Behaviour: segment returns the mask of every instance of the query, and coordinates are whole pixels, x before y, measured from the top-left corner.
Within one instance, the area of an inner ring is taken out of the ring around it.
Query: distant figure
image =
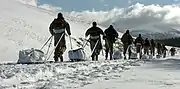
[[[161,55],[162,53],[162,47],[161,43],[157,43],[157,51],[158,55]]]
[[[57,62],[60,60],[58,59],[59,57],[62,63],[63,61],[63,56],[62,56],[66,49],[65,33],[65,29],[67,31],[68,35],[71,35],[69,23],[65,21],[64,17],[63,17],[62,13],[58,13],[58,14],[57,18],[53,20],[53,21],[50,25],[49,30],[52,36],[53,34],[54,38],[54,46],[58,45],[57,46],[54,53],[54,58],[55,62]],[[59,40],[60,40],[59,44],[57,44]],[[62,38],[60,41],[61,36]]]
[[[163,57],[164,59],[166,57],[166,53],[168,49],[167,49],[165,45],[163,43],[162,47],[162,51]]]
[[[93,26],[86,31],[85,36],[88,37],[86,36],[90,35],[90,47],[92,52],[93,52],[91,56],[93,61],[96,59],[97,62],[98,59],[98,55],[99,55],[102,48],[101,38],[100,35],[103,35],[104,37],[104,33],[101,28],[97,27],[97,23],[95,22],[92,23]]]
[[[124,33],[122,37],[121,38],[121,42],[122,40],[124,50],[123,55],[124,53],[124,59],[126,59],[126,55],[127,49],[128,49],[129,52],[129,60],[131,55],[131,50],[129,49],[128,48],[129,48],[132,43],[133,43],[133,39],[129,32],[129,30],[126,30],[125,35]]]
[[[156,44],[154,40],[152,39],[151,38],[150,45],[151,43],[150,50],[151,55],[155,56],[155,50]]]
[[[136,52],[139,53],[139,56],[141,60],[142,54],[142,50],[144,41],[142,37],[141,38],[141,34],[139,34],[139,35],[135,40]]]
[[[115,43],[117,37],[118,39],[118,34],[116,30],[114,29],[112,25],[110,25],[104,32],[105,36],[103,38],[105,41],[106,53],[105,58],[107,61],[108,55],[109,52],[110,54],[110,60],[112,60],[113,48],[113,46],[114,42]]]
[[[176,49],[173,47],[170,49],[171,56],[175,56]]]
[[[144,44],[144,54],[150,55],[149,54],[150,43],[148,39],[149,38],[146,38]]]

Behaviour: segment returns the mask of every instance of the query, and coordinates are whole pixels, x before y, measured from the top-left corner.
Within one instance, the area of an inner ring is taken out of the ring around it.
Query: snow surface
[[[180,85],[180,78],[179,74],[180,70],[180,61],[179,57],[177,58],[171,58],[155,60],[149,61],[144,64],[141,64],[141,66],[131,68],[131,69],[124,72],[119,75],[122,76],[118,79],[114,79],[105,81],[98,82],[90,85],[88,85],[77,89],[179,89]]]

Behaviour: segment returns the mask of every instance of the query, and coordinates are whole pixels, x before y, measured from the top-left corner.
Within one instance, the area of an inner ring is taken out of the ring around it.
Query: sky
[[[102,10],[110,10],[114,8],[114,7],[125,8],[134,4],[139,3],[147,5],[154,4],[166,5],[169,4],[176,4],[180,3],[180,0],[38,0],[38,4],[50,4],[54,6],[61,7],[63,11],[80,11],[89,10],[93,10],[93,9],[97,11]]]

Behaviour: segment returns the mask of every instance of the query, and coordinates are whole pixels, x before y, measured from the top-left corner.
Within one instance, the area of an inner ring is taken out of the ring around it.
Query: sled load
[[[113,58],[114,60],[121,59],[123,58],[121,52],[117,50],[116,50],[113,55]]]
[[[78,62],[76,61],[85,61],[86,55],[85,57],[85,53],[83,49],[84,48],[77,48],[79,49],[70,50],[68,53],[68,54],[70,61],[74,62],[74,61]]]
[[[128,51],[132,53],[131,54],[129,58],[132,59],[138,59],[136,51],[136,48],[134,44],[132,44],[129,46],[129,50],[131,51]]]
[[[38,49],[30,48],[32,49],[20,50],[19,53],[19,58],[17,63],[20,64],[28,64],[33,63],[44,62],[45,58],[44,52]]]

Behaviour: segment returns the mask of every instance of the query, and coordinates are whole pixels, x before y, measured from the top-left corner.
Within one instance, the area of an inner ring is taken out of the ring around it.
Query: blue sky
[[[63,11],[79,11],[90,10],[94,9],[99,11],[100,10],[109,10],[115,7],[127,7],[133,4],[137,3],[141,3],[146,5],[153,4],[158,4],[162,5],[171,4],[175,4],[180,3],[180,0],[38,0],[38,3],[41,4],[50,4],[56,6],[61,7]]]

